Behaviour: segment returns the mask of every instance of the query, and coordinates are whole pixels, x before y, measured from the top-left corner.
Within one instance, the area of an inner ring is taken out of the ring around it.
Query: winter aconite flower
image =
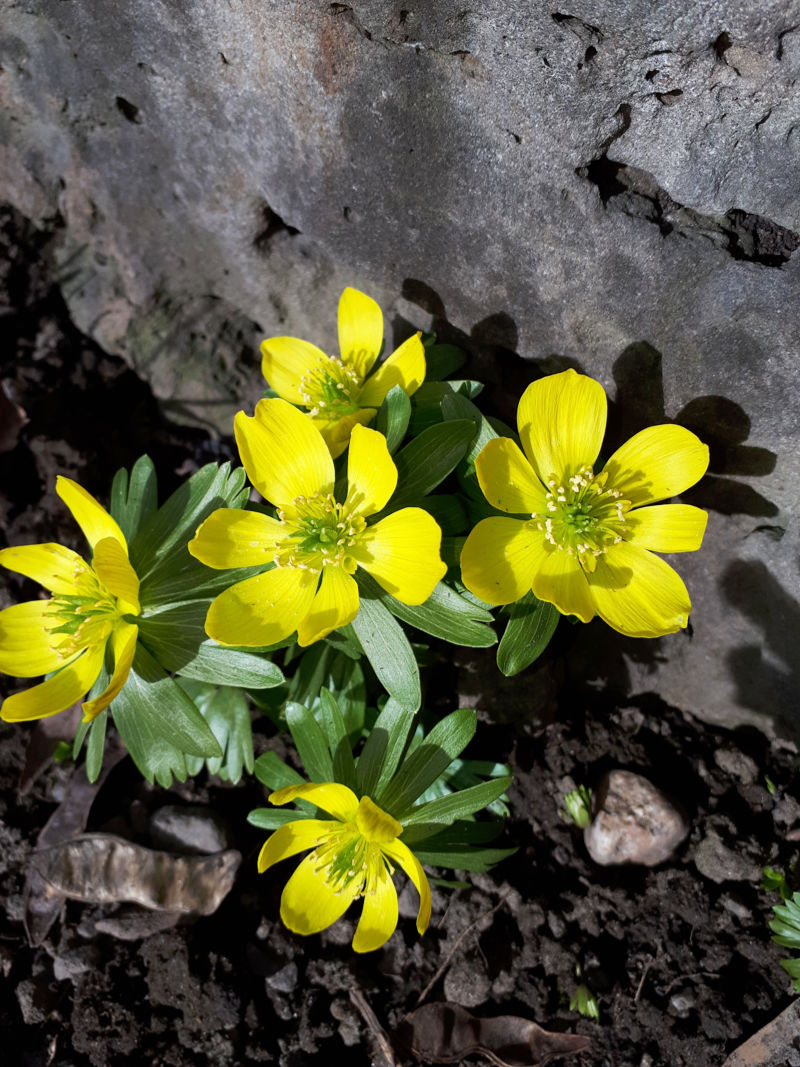
[[[315,345],[297,338],[285,336],[268,338],[261,345],[263,374],[274,391],[282,398],[307,410],[335,458],[346,449],[354,425],[370,423],[389,391],[398,384],[410,396],[424,381],[426,369],[424,348],[419,333],[408,339],[370,376],[383,344],[383,317],[380,307],[372,298],[354,288],[346,288],[339,301],[338,322],[340,357],[330,357]]]
[[[188,550],[205,565],[218,569],[274,564],[274,568],[231,586],[212,602],[206,620],[206,633],[222,645],[262,646],[280,642],[297,630],[299,645],[306,646],[353,620],[359,611],[359,592],[353,575],[359,566],[369,572],[385,590],[407,605],[425,602],[447,569],[440,559],[441,530],[431,516],[421,508],[405,507],[368,526],[367,520],[384,508],[395,490],[398,474],[382,435],[359,424],[354,427],[348,458],[348,490],[342,503],[334,498],[335,465],[321,434],[303,412],[281,399],[260,400],[253,418],[239,411],[233,423],[241,459],[253,486],[277,508],[277,519],[255,511],[217,509],[199,528]]]
[[[139,580],[128,560],[127,542],[117,523],[93,497],[70,478],[58,477],[55,489],[84,532],[93,553],[91,566],[72,550],[55,543],[6,548],[0,552],[0,564],[38,582],[53,594],[51,598],[13,605],[0,612],[0,671],[26,679],[51,673],[46,681],[4,699],[0,716],[7,721],[32,720],[60,713],[85,696],[99,677],[109,648],[113,659],[113,674],[104,692],[83,705],[84,721],[92,720],[113,701],[125,684],[133,659],[139,627],[128,619],[139,614]]]
[[[405,871],[420,895],[416,929],[423,935],[430,921],[431,897],[427,877],[417,858],[400,839],[404,827],[365,795],[360,799],[347,787],[338,783],[308,784],[285,787],[269,795],[269,802],[280,806],[296,799],[305,799],[330,815],[332,819],[301,818],[281,826],[266,841],[257,860],[260,874],[281,860],[312,848],[285,885],[281,900],[281,919],[290,930],[305,935],[318,933],[336,922],[356,899],[363,897],[363,910],[351,945],[356,952],[372,951],[382,946],[392,935],[398,922],[398,899],[392,876],[395,863]]]
[[[476,459],[476,472],[485,497],[497,509],[526,518],[493,517],[482,520],[469,535],[461,556],[462,577],[467,588],[489,604],[508,604],[532,590],[536,597],[588,623],[596,613],[614,629],[629,636],[656,637],[686,627],[692,603],[679,575],[653,552],[681,552],[699,549],[707,521],[706,512],[686,504],[651,505],[684,491],[702,477],[708,465],[708,449],[693,433],[678,425],[658,425],[639,432],[613,454],[599,474],[593,471],[605,431],[607,404],[605,393],[598,382],[570,370],[530,384],[518,406],[518,428],[523,451],[508,437],[490,440]]]

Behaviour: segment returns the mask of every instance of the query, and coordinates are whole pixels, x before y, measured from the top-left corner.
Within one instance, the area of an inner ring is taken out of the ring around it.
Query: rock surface
[[[800,2],[696,4],[574,1],[566,11],[487,0],[476,10],[450,0],[414,8],[365,0],[168,4],[142,0],[110,22],[99,3],[5,2],[0,40],[0,190],[21,212],[56,235],[50,251],[75,323],[147,378],[170,414],[228,432],[233,411],[251,407],[262,391],[256,344],[262,335],[290,332],[331,348],[335,339],[335,301],[346,283],[375,294],[397,332],[432,325],[471,344],[509,417],[521,388],[540,372],[573,365],[597,377],[621,403],[626,432],[648,421],[678,420],[701,434],[712,446],[711,474],[690,498],[712,511],[706,549],[678,562],[697,606],[692,631],[648,647],[611,638],[611,656],[590,658],[603,629],[588,627],[586,664],[602,678],[615,666],[632,694],[657,689],[668,701],[720,723],[792,719],[797,682],[792,636],[797,627],[798,485],[796,339],[800,331],[800,205],[796,180],[800,140]]]
[[[605,776],[597,791],[597,808],[593,822],[584,830],[584,841],[591,858],[600,865],[637,864],[652,867],[669,858],[688,832],[688,826],[680,813],[665,795],[643,776],[622,770],[614,770]]]

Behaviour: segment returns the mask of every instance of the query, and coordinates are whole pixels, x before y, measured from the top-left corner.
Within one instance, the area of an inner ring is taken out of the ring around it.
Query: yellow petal
[[[93,549],[100,540],[110,537],[119,543],[127,557],[127,542],[118,524],[93,496],[71,479],[58,475],[56,482],[56,492],[66,505],[81,528],[88,542]]]
[[[312,418],[313,423],[319,430],[328,447],[333,459],[335,459],[345,451],[349,444],[353,428],[357,425],[367,425],[373,419],[377,412],[376,408],[362,408],[352,414],[332,420],[318,416]]]
[[[525,521],[502,517],[492,517],[483,520],[471,531],[462,550],[460,561],[463,584],[478,598],[489,604],[505,604],[515,602],[532,589],[534,577],[546,556],[544,535]]]
[[[338,566],[331,565],[323,567],[321,582],[310,609],[298,625],[298,645],[305,647],[324,637],[332,631],[351,622],[358,615],[359,601],[358,587],[354,579]]]
[[[258,512],[223,508],[215,511],[199,526],[187,549],[191,555],[207,566],[216,569],[229,569],[262,565],[273,561],[276,542],[286,536],[286,529],[277,520]]]
[[[426,372],[425,350],[421,340],[421,333],[418,332],[400,345],[378,368],[368,379],[359,396],[359,403],[366,406],[379,407],[391,389],[398,385],[411,397],[424,381]]]
[[[107,590],[120,600],[120,608],[124,613],[138,615],[141,609],[138,597],[139,591],[139,580],[128,560],[127,554],[118,541],[110,537],[106,537],[95,543],[92,567],[96,574]]]
[[[359,290],[348,287],[342,293],[338,308],[338,329],[341,359],[348,366],[352,368],[363,382],[380,352],[383,341],[383,316],[379,305],[371,298]]]
[[[597,570],[587,577],[598,615],[612,628],[625,635],[636,637],[656,637],[675,632],[687,625],[691,604],[685,585],[677,573],[659,557],[644,549],[623,541],[609,548],[608,552],[598,562]]]
[[[402,841],[396,840],[390,843],[381,846],[383,852],[396,860],[414,884],[420,896],[420,901],[416,925],[419,933],[424,934],[430,922],[431,910],[431,896],[429,883],[424,870],[416,857]]]
[[[268,799],[271,804],[281,806],[299,798],[305,800],[331,815],[340,822],[351,822],[355,820],[359,805],[358,797],[347,787],[338,783],[305,783],[284,787],[270,794]]]
[[[76,585],[80,583],[81,576],[88,577],[89,568],[85,561],[74,551],[55,543],[12,547],[0,550],[0,564],[6,568],[30,578],[55,594],[72,594],[76,592]]]
[[[322,350],[310,343],[294,337],[282,336],[265,339],[261,344],[262,360],[262,372],[272,389],[281,397],[292,404],[303,405],[307,403],[300,389],[301,379],[330,358]]]
[[[284,859],[316,846],[320,839],[329,833],[333,825],[329,820],[302,819],[282,825],[267,839],[258,856],[258,872],[263,873],[274,864]]]
[[[486,499],[494,507],[507,513],[522,514],[543,513],[546,507],[545,489],[528,461],[514,441],[500,437],[488,441],[476,459],[475,467],[479,483]]]
[[[354,878],[351,882],[338,890],[334,890],[325,880],[325,868],[317,870],[315,852],[303,859],[289,880],[282,894],[280,914],[282,920],[289,930],[304,935],[314,934],[329,927],[343,915],[355,898],[359,890],[359,880]]]
[[[95,682],[103,663],[105,647],[102,643],[85,649],[74,661],[47,680],[31,688],[7,697],[0,708],[0,718],[13,722],[32,720],[50,716],[65,710],[81,699]]]
[[[607,402],[604,390],[599,383],[570,369],[562,373],[546,377],[529,385],[523,394],[518,407],[518,428],[524,451],[545,485],[554,474],[562,483],[584,465],[593,466],[601,446],[606,424]]]
[[[414,605],[424,602],[431,594],[436,585],[445,575],[447,568],[440,558],[441,530],[433,518],[423,509],[412,507],[395,512],[365,530],[360,536],[352,554],[386,591],[405,604]]]
[[[113,630],[110,641],[114,665],[112,676],[108,685],[104,692],[94,699],[83,704],[83,722],[90,722],[113,702],[125,685],[133,663],[139,627],[121,620]]]
[[[376,805],[367,795],[361,798],[356,818],[356,824],[363,837],[371,843],[383,844],[393,840],[403,833],[403,825]]]
[[[381,947],[392,935],[396,929],[398,918],[398,900],[396,890],[383,858],[378,856],[370,862],[370,869],[365,888],[363,908],[352,943],[353,951],[360,953],[373,951]]]
[[[609,475],[608,485],[621,492],[623,497],[636,505],[651,503],[679,494],[694,484],[705,474],[709,459],[708,447],[690,431],[679,425],[661,425],[647,428],[632,437],[611,456],[604,469]]]
[[[311,607],[318,582],[318,575],[306,570],[291,568],[277,568],[232,585],[211,603],[205,622],[206,633],[219,644],[258,647],[280,642],[294,632]]]
[[[626,515],[627,530],[625,540],[642,548],[667,553],[694,551],[700,548],[708,519],[707,513],[701,509],[690,505],[678,504],[661,504],[634,509]]]
[[[355,426],[352,431],[348,461],[348,486],[347,503],[349,508],[364,516],[375,514],[387,504],[395,490],[398,478],[397,469],[390,455],[385,437],[378,432],[362,426]]]
[[[564,551],[553,550],[545,553],[533,581],[533,592],[539,599],[555,605],[562,614],[576,615],[583,623],[589,622],[595,615],[595,609],[586,577],[575,556],[570,556]]]
[[[75,659],[79,652],[74,652],[70,655],[61,655],[57,649],[72,640],[66,635],[48,633],[51,628],[58,625],[58,620],[52,613],[52,602],[48,600],[38,600],[13,605],[0,612],[0,672],[23,678],[36,677],[56,671]]]
[[[334,481],[333,459],[323,439],[309,417],[282,399],[264,399],[257,404],[254,418],[239,412],[234,418],[234,428],[238,449],[249,479],[263,497],[279,507],[291,503],[296,497],[332,493]]]

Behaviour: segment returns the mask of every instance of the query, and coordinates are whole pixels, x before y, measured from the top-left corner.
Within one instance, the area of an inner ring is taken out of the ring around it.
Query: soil
[[[619,685],[594,692],[571,681],[566,668],[577,629],[563,623],[544,659],[511,684],[495,675],[492,650],[476,653],[442,647],[442,667],[429,682],[429,705],[441,713],[467,701],[479,708],[479,735],[465,755],[510,762],[515,774],[504,841],[519,850],[488,875],[467,876],[468,889],[435,888],[432,927],[422,940],[414,931],[415,893],[401,891],[399,930],[382,951],[358,958],[349,948],[353,924],[344,920],[320,936],[301,940],[278,921],[279,897],[290,863],[257,877],[255,859],[264,836],[246,823],[247,812],[264,803],[262,788],[251,778],[235,788],[205,775],[169,790],[150,787],[126,758],[113,769],[91,807],[88,827],[150,845],[150,815],[164,805],[210,804],[225,817],[231,842],[244,856],[234,887],[215,915],[126,941],[96,929],[110,909],[69,901],[41,947],[30,947],[23,928],[25,876],[40,832],[80,767],[49,762],[24,793],[18,787],[35,727],[0,724],[0,1038],[16,1064],[82,1067],[148,1062],[159,1066],[275,1063],[293,1067],[313,1062],[380,1063],[380,1048],[350,992],[360,992],[386,1032],[395,1028],[442,967],[424,1002],[453,1000],[480,1016],[519,1015],[552,1030],[586,1034],[590,1049],[561,1063],[642,1067],[721,1064],[729,1053],[792,1002],[791,983],[778,963],[787,953],[768,939],[772,897],[758,887],[764,864],[788,871],[799,859],[793,831],[800,819],[794,749],[751,730],[721,731],[667,706],[654,693],[631,699]],[[16,213],[0,214],[4,264],[0,269],[0,301],[7,344],[0,356],[1,404],[0,545],[54,540],[79,547],[73,526],[53,491],[56,473],[66,473],[103,498],[115,470],[147,450],[156,463],[164,494],[201,463],[231,456],[231,443],[165,420],[145,383],[76,329],[52,280],[47,233],[34,230]],[[579,831],[560,813],[564,793],[580,782],[595,787],[605,771],[617,767],[643,774],[682,805],[692,829],[673,857],[656,868],[598,866],[589,859]],[[568,1009],[579,969],[599,1002],[596,1022]],[[286,745],[268,719],[254,720],[256,753]],[[35,595],[33,587],[9,575],[1,605]],[[703,841],[715,862],[695,862]],[[15,404],[28,420],[14,431]]]

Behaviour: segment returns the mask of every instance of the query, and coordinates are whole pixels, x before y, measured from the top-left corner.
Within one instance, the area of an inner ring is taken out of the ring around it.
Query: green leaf
[[[310,706],[329,676],[329,666],[336,654],[335,650],[329,643],[317,642],[303,652],[289,682],[288,699]]]
[[[443,534],[452,536],[463,533],[467,528],[469,524],[466,510],[460,498],[454,494],[432,494],[424,499],[424,508],[435,520],[440,527]]]
[[[480,849],[472,847],[455,848],[435,847],[435,840],[429,840],[424,848],[415,847],[413,851],[420,862],[427,866],[431,866],[477,872],[485,872],[498,863],[517,852],[517,848],[495,849]]]
[[[462,348],[449,344],[434,344],[426,348],[425,356],[426,360],[426,382],[437,382],[458,370],[465,363],[466,355]]]
[[[321,783],[334,781],[332,760],[325,735],[311,711],[304,705],[290,700],[286,706],[286,720],[299,755],[310,781]]]
[[[415,715],[395,700],[390,698],[378,716],[366,740],[356,766],[357,793],[375,798],[392,778],[404,752]]]
[[[109,710],[105,709],[91,722],[88,738],[86,756],[86,773],[88,781],[93,783],[97,780],[101,772],[105,746],[106,730]]]
[[[311,817],[310,813],[302,812],[292,809],[257,808],[252,810],[247,817],[247,822],[258,828],[273,831],[288,823]]]
[[[438,583],[430,597],[422,605],[406,605],[399,601],[381,588],[375,580],[363,569],[359,569],[356,576],[360,588],[366,597],[379,601],[396,617],[424,632],[458,645],[474,647],[487,647],[496,643],[496,634],[483,623],[493,621],[490,613],[469,603],[442,582]]]
[[[379,681],[388,694],[409,711],[416,712],[421,705],[421,691],[419,669],[413,651],[403,630],[380,600],[364,596],[360,598],[359,612],[351,625]]]
[[[332,760],[332,780],[346,786],[352,790],[356,789],[356,778],[355,763],[346,725],[337,701],[327,688],[322,688],[320,695],[320,701],[323,732],[326,736]]]
[[[465,818],[484,808],[500,797],[514,780],[510,775],[498,779],[494,779],[448,795],[413,808],[403,820],[404,829],[403,840],[407,844],[432,836],[458,819]]]
[[[396,511],[407,506],[419,505],[425,496],[443,481],[455,468],[464,455],[475,433],[474,423],[470,420],[459,420],[430,426],[403,448],[395,457],[398,474],[397,488],[383,514]]]
[[[157,781],[166,788],[171,784],[172,775],[184,781],[187,773],[185,755],[208,757],[222,756],[222,751],[212,732],[193,702],[153,659],[143,646],[138,645],[127,682],[112,704],[114,722],[137,767],[150,782]]]
[[[271,792],[293,785],[299,785],[304,783],[303,777],[294,770],[286,765],[273,751],[267,751],[257,758],[254,767],[254,773],[259,782]]]
[[[408,396],[401,386],[396,385],[387,394],[378,412],[374,428],[385,436],[390,454],[394,453],[402,441],[407,431],[411,414],[411,402]]]
[[[129,475],[127,470],[123,468],[117,471],[112,482],[110,505],[110,513],[119,525],[129,546],[141,524],[148,520],[157,508],[157,480],[155,468],[149,456],[143,454],[135,463]]]
[[[254,754],[249,703],[242,690],[227,686],[219,687],[178,678],[178,684],[191,698],[211,729],[223,752],[222,757],[212,757],[204,760],[209,772],[235,784],[241,779],[243,768],[252,774],[254,767]],[[204,761],[191,756],[187,761],[187,767],[191,775],[198,774]]]
[[[486,514],[497,514],[487,503],[480,487],[475,469],[475,460],[489,440],[498,436],[489,421],[471,401],[459,393],[452,393],[442,400],[442,410],[446,419],[471,419],[476,429],[476,434],[459,468],[458,477],[462,489],[472,498],[485,506]]]
[[[783,904],[772,906],[776,918],[769,923],[770,928],[776,936],[771,937],[773,941],[782,946],[796,949],[800,948],[800,892],[795,892],[790,899]]]
[[[800,958],[780,960],[780,966],[784,968],[793,980],[793,986],[796,992],[800,992]]]
[[[497,666],[506,677],[514,676],[534,662],[547,646],[557,626],[560,616],[559,610],[551,604],[538,600],[533,593],[529,591],[523,598],[507,607],[509,621],[500,642],[497,653]]]
[[[414,803],[464,749],[475,733],[477,719],[474,709],[465,708],[454,711],[438,723],[424,739],[423,743],[404,760],[400,769],[375,802],[401,821],[409,814]]]

